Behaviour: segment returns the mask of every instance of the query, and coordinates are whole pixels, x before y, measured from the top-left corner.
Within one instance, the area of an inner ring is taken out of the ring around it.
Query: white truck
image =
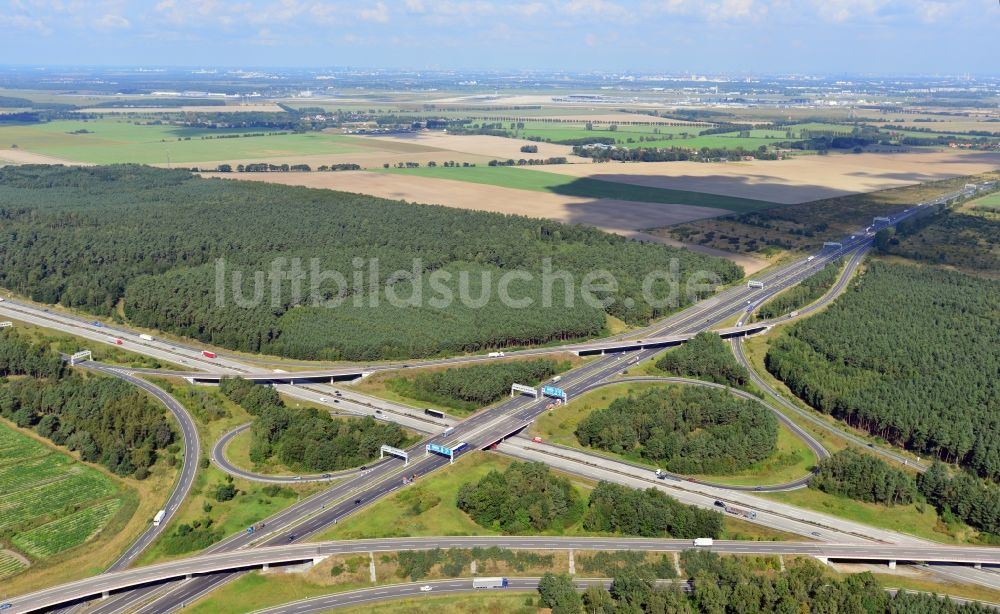
[[[557,376],[552,377],[550,381],[553,383],[557,383],[558,382],[562,379],[560,375],[555,375]]]
[[[165,516],[165,510],[161,510],[156,513],[153,519],[153,526],[159,526],[164,518]]]
[[[139,338],[146,341],[152,341],[153,337],[151,335],[145,334],[141,334],[140,333]]]
[[[489,352],[488,355],[489,358],[496,358],[503,357],[505,356],[504,352]]]
[[[708,547],[712,546],[714,542],[713,538],[695,538],[693,541],[693,545],[699,547]]]
[[[493,589],[508,588],[508,582],[507,578],[499,577],[494,577],[490,578],[474,578],[473,583],[473,589]]]

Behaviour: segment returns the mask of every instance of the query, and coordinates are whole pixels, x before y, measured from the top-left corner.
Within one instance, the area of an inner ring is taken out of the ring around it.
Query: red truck
[[[206,350],[202,350],[202,355],[207,358],[213,359],[217,358],[217,354],[213,352]]]

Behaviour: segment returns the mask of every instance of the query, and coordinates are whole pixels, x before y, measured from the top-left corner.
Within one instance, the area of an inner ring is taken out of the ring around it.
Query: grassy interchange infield
[[[548,412],[537,419],[531,428],[530,434],[541,436],[544,441],[583,450],[589,453],[648,466],[652,472],[656,467],[655,463],[635,455],[620,455],[610,451],[584,447],[577,440],[574,434],[577,424],[594,410],[608,406],[617,398],[639,393],[654,388],[662,388],[673,384],[647,382],[622,382],[588,392],[574,399],[572,403]],[[746,486],[778,484],[794,480],[808,474],[817,461],[814,453],[785,426],[779,424],[775,453],[771,457],[737,473],[724,475],[693,475],[696,479],[723,484]],[[656,369],[653,375],[665,375]]]
[[[0,492],[4,493],[0,506],[0,534],[10,535],[8,545],[36,560],[42,560],[85,543],[105,528],[125,505],[128,493],[112,480],[100,472],[56,451],[0,422]],[[9,563],[7,555],[0,558],[0,577],[19,571],[19,566]]]
[[[405,169],[391,168],[378,170],[382,172],[469,182],[530,191],[544,192],[590,199],[612,199],[654,203],[687,205],[717,208],[739,213],[762,210],[774,207],[775,203],[765,201],[681,190],[657,188],[586,178],[578,178],[543,171],[512,167],[443,167],[439,166]]]

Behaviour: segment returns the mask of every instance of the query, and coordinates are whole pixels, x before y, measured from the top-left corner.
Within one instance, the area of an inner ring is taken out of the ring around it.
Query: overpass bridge
[[[181,377],[192,383],[217,384],[223,377],[236,377],[264,384],[286,384],[331,383],[350,381],[365,377],[375,372],[405,368],[494,361],[498,358],[483,356],[476,356],[436,361],[423,361],[411,364],[363,365],[313,370],[256,372],[234,373],[230,370],[210,371],[181,371],[147,370],[151,373]],[[511,358],[520,356],[570,352],[579,356],[592,356],[664,348],[680,345],[694,337],[697,332],[663,336],[652,336],[641,339],[621,339],[587,342],[548,348],[541,348],[508,353],[505,357]],[[764,332],[772,326],[773,322],[764,321],[756,323],[713,330],[723,339],[744,337]],[[146,372],[144,368],[133,371]]]
[[[480,537],[443,537],[399,538],[318,542],[264,547],[201,555],[174,561],[104,574],[15,597],[0,605],[10,605],[3,611],[10,614],[30,612],[72,604],[82,600],[147,585],[192,578],[199,575],[255,569],[266,569],[271,566],[317,562],[331,555],[374,552],[388,552],[442,548],[504,547],[519,550],[586,550],[675,552],[693,548],[691,540],[628,538],[615,537],[609,538],[484,536]],[[712,546],[699,548],[721,553],[755,555],[790,555],[811,556],[825,562],[842,561],[884,562],[894,566],[898,562],[942,563],[981,566],[1000,566],[1000,548],[934,545],[893,545],[877,543],[847,544],[747,541],[716,541]]]

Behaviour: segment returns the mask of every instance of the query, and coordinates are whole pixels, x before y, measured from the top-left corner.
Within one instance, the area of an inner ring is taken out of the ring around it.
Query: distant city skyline
[[[457,70],[475,69],[728,74],[998,75],[996,60],[1000,55],[1000,5],[992,0],[535,0],[360,0],[327,2],[296,0],[228,2],[183,0],[129,2],[122,0],[9,0],[0,4],[1,50],[6,64],[308,67],[341,66]]]

